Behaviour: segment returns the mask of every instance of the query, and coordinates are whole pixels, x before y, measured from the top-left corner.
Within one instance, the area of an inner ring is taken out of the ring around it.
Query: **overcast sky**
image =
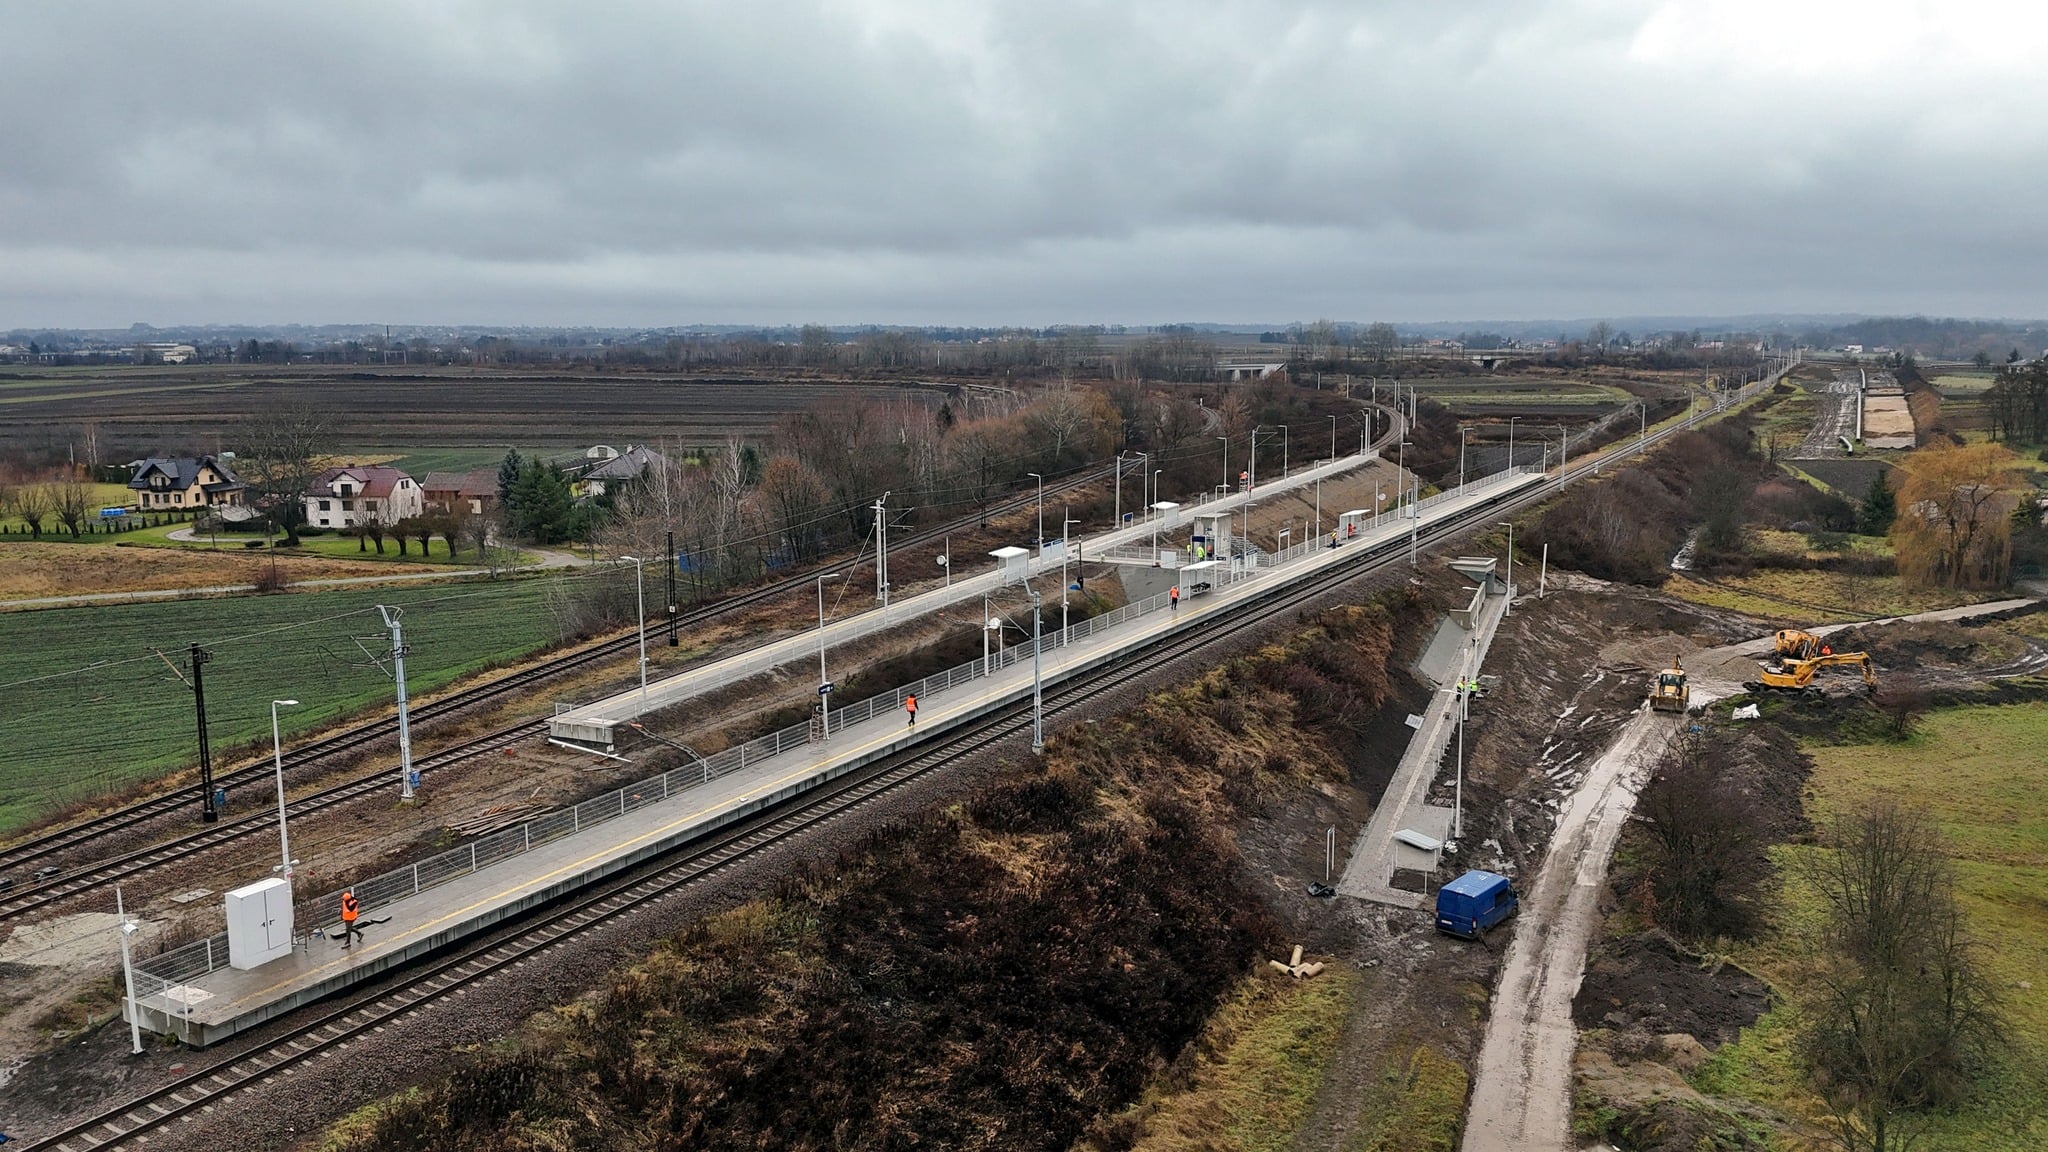
[[[1521,0],[1396,3],[763,2],[181,3],[62,1],[0,8],[0,327],[252,322],[668,325],[692,323],[1009,323],[1532,318],[1769,311],[2048,316],[2048,6],[2014,2]]]

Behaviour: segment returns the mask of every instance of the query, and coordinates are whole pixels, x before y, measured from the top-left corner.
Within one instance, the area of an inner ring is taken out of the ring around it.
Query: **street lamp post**
[[[273,723],[273,747],[279,818],[279,829],[282,865],[278,868],[287,882],[292,878],[294,862],[289,849],[286,815],[285,790],[281,756],[281,740],[278,716],[278,707],[296,707],[299,702],[294,699],[274,699],[271,703],[271,712]]]
[[[1338,429],[1338,418],[1335,414],[1330,417],[1332,428],[1332,447],[1331,458],[1334,460],[1338,455],[1337,439]]]
[[[1471,660],[1475,641],[1468,641],[1464,651],[1458,689],[1457,767],[1454,788],[1454,813],[1451,839],[1455,841],[1461,837],[1462,821],[1462,774],[1464,758],[1464,740],[1465,726],[1468,714],[1469,685],[1471,681]]]
[[[1560,422],[1558,426],[1560,434],[1560,462],[1559,467],[1561,476],[1568,466],[1569,450],[1568,433],[1564,424]]]
[[[644,609],[644,560],[634,556],[619,556],[618,560],[634,563],[636,570],[636,599],[637,607],[640,685],[640,694],[642,705],[646,704],[648,659],[646,653],[646,625]]]
[[[1123,453],[1119,452],[1115,460],[1115,467],[1116,475],[1114,487],[1113,522],[1116,527],[1121,527],[1121,484],[1124,468]]]
[[[990,607],[990,593],[984,592],[984,619],[982,627],[983,657],[983,665],[982,674],[986,677],[992,674],[992,666],[990,662],[989,632],[997,626],[997,622],[991,620]]]
[[[824,581],[840,574],[835,572],[817,576],[818,652],[820,673],[819,686],[821,725],[822,735],[829,736],[829,706],[830,684],[826,666],[825,621],[823,608],[822,587]]]
[[[1514,444],[1515,424],[1518,417],[1510,416],[1510,435],[1508,469],[1512,469],[1515,465]]]
[[[1223,465],[1222,470],[1225,481],[1224,490],[1227,494],[1231,489],[1231,478],[1228,467],[1228,436],[1217,437],[1222,443]]]
[[[1466,483],[1466,453],[1468,428],[1461,426],[1460,430],[1461,436],[1460,459],[1460,482],[1459,486],[1461,495]]]
[[[1280,427],[1283,433],[1283,479],[1289,474],[1289,458],[1291,437],[1290,426],[1282,425]]]

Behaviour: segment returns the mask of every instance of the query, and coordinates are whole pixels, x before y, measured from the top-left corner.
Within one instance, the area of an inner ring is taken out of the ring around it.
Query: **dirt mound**
[[[1741,1028],[1754,1022],[1769,1006],[1768,986],[1746,972],[1722,962],[1707,963],[1661,931],[1654,930],[1613,940],[1589,961],[1572,1011],[1580,1028],[1604,1028],[1657,1035],[1682,1031],[1715,1046],[1734,1039]]]
[[[1728,759],[1730,779],[1742,792],[1756,800],[1759,817],[1758,836],[1766,843],[1784,842],[1805,834],[1809,826],[1803,812],[1802,794],[1813,763],[1784,728],[1767,723],[1742,726],[1732,737],[1722,733],[1730,752]]]
[[[1970,627],[1947,622],[1921,621],[1857,626],[1832,635],[1828,640],[1837,652],[1867,651],[1881,667],[1905,670],[1976,671],[2005,666],[2026,653],[2027,643],[2019,636],[1991,627]]]

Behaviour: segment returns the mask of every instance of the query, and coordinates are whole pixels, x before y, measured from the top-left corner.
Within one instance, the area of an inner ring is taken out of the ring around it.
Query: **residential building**
[[[134,473],[127,486],[135,493],[138,506],[145,510],[242,505],[246,488],[223,458],[208,455],[195,458],[150,458],[130,463]]]
[[[422,514],[425,504],[423,487],[402,470],[386,466],[351,465],[326,469],[316,478],[304,498],[306,523],[316,527],[351,528],[372,520],[387,525]]]
[[[432,510],[461,514],[480,515],[497,508],[499,497],[497,468],[487,468],[464,472],[429,472],[421,485],[426,506]]]
[[[669,466],[666,458],[644,446],[635,446],[613,456],[584,473],[577,482],[582,496],[595,497],[604,495],[609,487],[639,479],[649,471],[662,472]]]

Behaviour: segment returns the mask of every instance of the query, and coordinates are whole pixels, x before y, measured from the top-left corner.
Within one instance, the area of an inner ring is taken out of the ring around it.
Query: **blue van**
[[[1465,873],[1439,890],[1437,900],[1436,926],[1439,931],[1466,939],[1477,939],[1486,931],[1512,915],[1518,908],[1517,896],[1508,878],[1490,872],[1474,870]]]

